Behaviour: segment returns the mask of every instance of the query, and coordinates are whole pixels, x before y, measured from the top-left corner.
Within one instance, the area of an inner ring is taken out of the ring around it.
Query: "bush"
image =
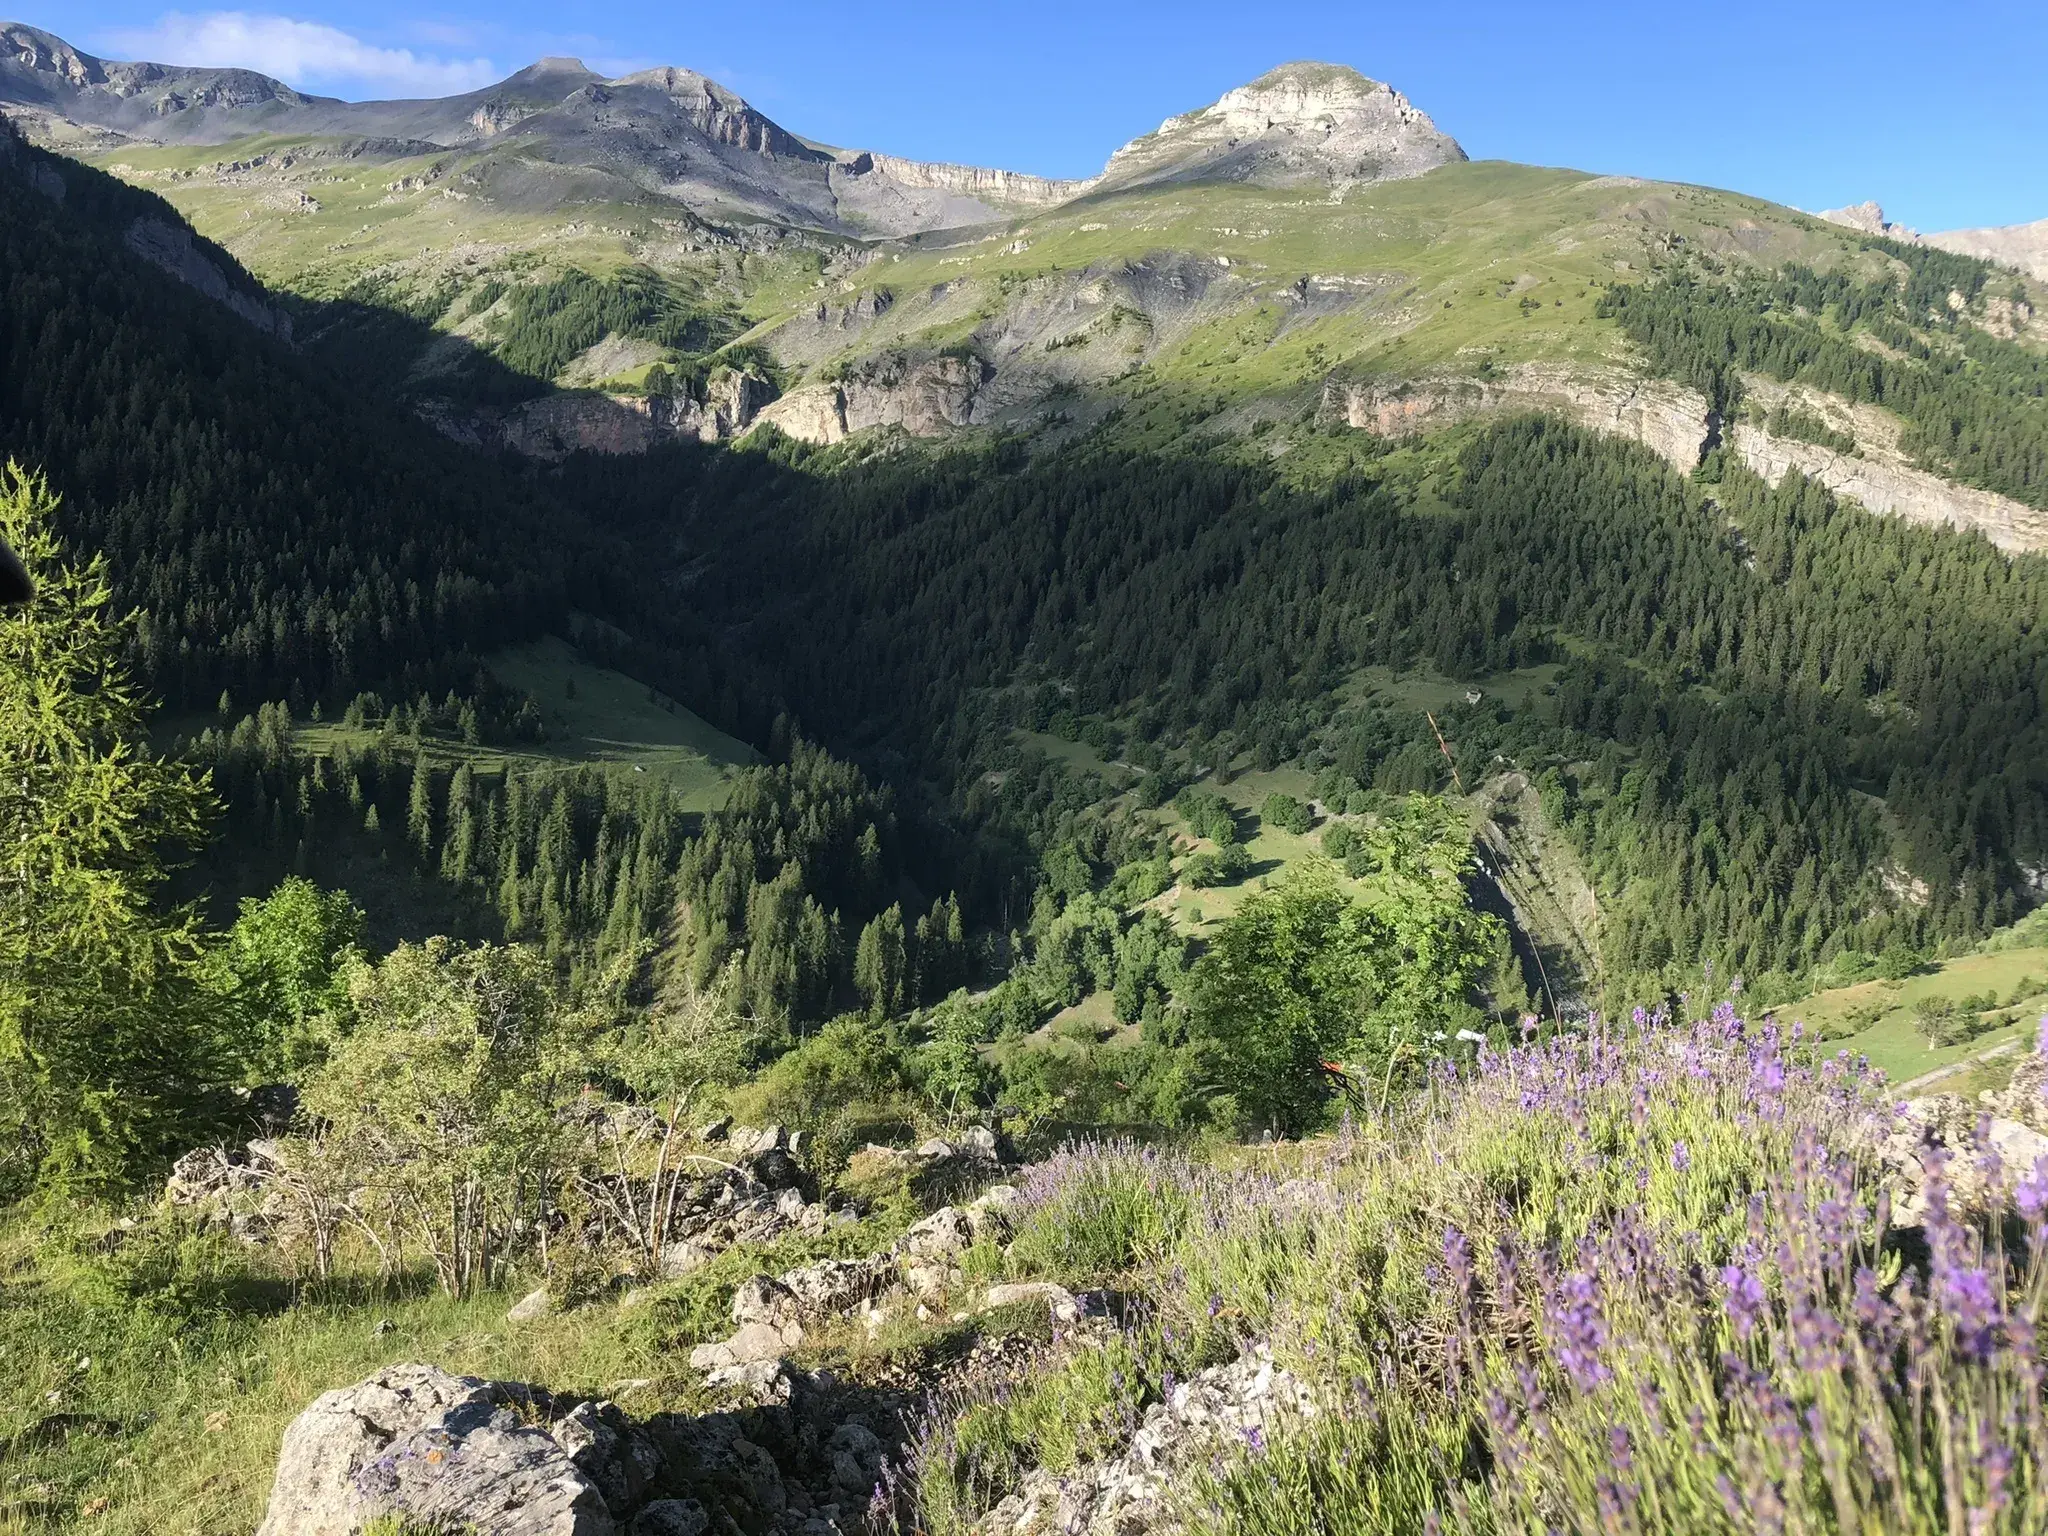
[[[1177,1237],[1192,1211],[1195,1187],[1190,1166],[1175,1157],[1129,1142],[1115,1142],[1062,1151],[1034,1167],[1025,1181],[1023,1210],[1010,1258],[1018,1273],[1084,1281],[1117,1276],[1164,1250]]]
[[[1305,835],[1311,828],[1311,818],[1308,807],[1294,797],[1277,792],[1268,796],[1262,807],[1261,818],[1265,824],[1296,835]]]
[[[1918,952],[1902,945],[1894,945],[1886,949],[1878,958],[1878,973],[1884,980],[1895,981],[1903,980],[1919,972],[1924,964],[1924,957]]]
[[[1351,856],[1360,847],[1360,836],[1356,829],[1346,824],[1336,823],[1326,829],[1321,840],[1322,851],[1328,857],[1341,864]]]
[[[1230,844],[1216,852],[1198,852],[1188,857],[1182,868],[1182,881],[1195,890],[1231,884],[1243,878],[1250,868],[1250,856],[1242,845]]]
[[[97,1303],[122,1312],[142,1311],[182,1327],[229,1308],[234,1292],[248,1281],[247,1252],[223,1231],[201,1227],[179,1212],[157,1211],[133,1228],[110,1237],[112,1246],[90,1253],[86,1266],[86,1295]]]
[[[1929,996],[1918,1000],[1913,1006],[1912,1013],[1916,1029],[1932,1047],[1946,1046],[1964,1037],[1965,1022],[1954,1000],[1943,996]]]
[[[731,1095],[734,1112],[753,1124],[775,1123],[806,1128],[817,1140],[822,1160],[834,1162],[885,1128],[913,1125],[918,1110],[911,1056],[892,1029],[876,1026],[860,1015],[845,1015],[831,1022],[773,1063],[755,1082]]]
[[[1236,810],[1220,795],[1214,792],[1190,788],[1182,791],[1174,798],[1174,807],[1196,836],[1206,838],[1222,846],[1234,843],[1237,838]]]

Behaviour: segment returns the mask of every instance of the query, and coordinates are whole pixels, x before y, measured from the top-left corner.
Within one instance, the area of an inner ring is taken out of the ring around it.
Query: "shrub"
[[[1033,1167],[1024,1184],[1023,1212],[1010,1260],[1020,1273],[1087,1279],[1119,1275],[1166,1249],[1194,1209],[1194,1174],[1182,1160],[1130,1142],[1109,1142],[1059,1152]]]
[[[1261,809],[1261,819],[1266,824],[1296,835],[1305,835],[1311,828],[1311,818],[1308,807],[1294,797],[1277,792],[1268,796]]]
[[[1237,837],[1236,810],[1219,794],[1213,791],[1190,788],[1181,791],[1174,799],[1174,807],[1196,836],[1206,838],[1222,846],[1234,843]]]

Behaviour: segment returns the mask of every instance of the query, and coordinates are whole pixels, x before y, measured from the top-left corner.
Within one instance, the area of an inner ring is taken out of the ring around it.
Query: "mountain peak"
[[[1112,156],[1103,176],[1105,184],[1132,185],[1166,181],[1223,180],[1284,187],[1313,182],[1339,184],[1406,178],[1467,157],[1461,148],[1401,93],[1347,66],[1314,61],[1283,64],[1197,110],[1168,119],[1158,130],[1129,143]]]

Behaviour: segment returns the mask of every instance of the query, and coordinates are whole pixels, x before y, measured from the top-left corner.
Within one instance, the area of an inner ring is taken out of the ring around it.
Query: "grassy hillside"
[[[602,276],[634,263],[710,283],[756,322],[747,339],[767,342],[818,376],[900,347],[932,351],[1001,332],[994,318],[1081,303],[1082,325],[1032,344],[1052,347],[1068,370],[1104,383],[1144,366],[1123,393],[1162,387],[1170,397],[1288,395],[1316,386],[1336,366],[1366,373],[1472,372],[1533,361],[1610,366],[1625,355],[1616,328],[1593,315],[1599,285],[1646,271],[1679,250],[1770,265],[1795,260],[1826,267],[1851,258],[1859,237],[1789,209],[1723,190],[1489,162],[1448,165],[1422,177],[1318,196],[1239,185],[1189,185],[1097,194],[988,230],[863,243],[811,233],[708,232],[680,209],[579,184],[581,174],[557,167],[555,197],[515,193],[489,150],[382,160],[337,141],[260,138],[219,146],[105,150],[97,163],[160,193],[270,283],[314,298],[366,293],[444,330],[458,329],[479,286],[574,267]],[[1198,304],[1169,320],[1114,308],[1089,316],[1086,290],[1126,265],[1189,257],[1210,269]],[[877,291],[896,301],[895,310],[832,341],[802,340],[790,323]]]
[[[654,689],[587,660],[567,641],[551,636],[492,655],[485,664],[500,684],[539,702],[548,738],[531,746],[472,746],[444,737],[426,737],[422,751],[438,766],[467,762],[477,772],[494,775],[572,765],[615,765],[668,780],[681,795],[686,809],[701,811],[722,806],[733,769],[756,760],[758,754]],[[315,754],[327,754],[344,741],[359,749],[375,739],[375,731],[329,722],[301,724],[296,733],[301,746]]]
[[[2030,1043],[2041,1016],[2048,1011],[2048,946],[2037,945],[1964,955],[1941,961],[1919,973],[1894,981],[1872,979],[1824,991],[1779,1010],[1784,1017],[1802,1020],[1821,1031],[1830,1044],[1866,1057],[1894,1083],[1907,1083],[1999,1049]],[[1916,1004],[1951,1003],[1976,1021],[1965,1026],[1969,1038],[1931,1045],[1916,1016]],[[1944,1077],[1938,1084],[1942,1092],[1956,1091],[1956,1083]]]

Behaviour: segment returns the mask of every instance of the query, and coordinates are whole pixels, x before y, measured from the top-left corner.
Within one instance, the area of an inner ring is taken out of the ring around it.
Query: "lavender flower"
[[[1747,1340],[1765,1315],[1767,1308],[1767,1294],[1760,1280],[1754,1274],[1738,1265],[1728,1265],[1721,1272],[1721,1279],[1726,1291],[1725,1308],[1730,1319],[1734,1324],[1739,1338]]]

